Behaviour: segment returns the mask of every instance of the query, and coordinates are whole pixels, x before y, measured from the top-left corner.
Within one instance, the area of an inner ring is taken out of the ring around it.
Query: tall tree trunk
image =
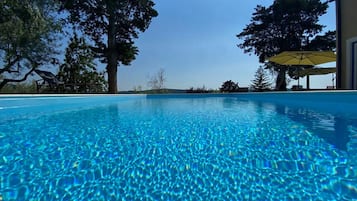
[[[117,77],[118,57],[118,53],[116,50],[116,42],[115,35],[116,37],[115,19],[114,12],[110,11],[109,17],[108,24],[109,22],[108,31],[108,44],[107,55],[107,59],[108,65],[107,63],[108,83],[108,93],[113,94],[119,93],[118,92],[117,81]]]
[[[107,66],[108,80],[108,93],[113,94],[114,94],[118,93],[117,82],[117,61],[113,59],[109,59],[108,62]]]
[[[286,80],[286,69],[284,68],[280,68],[278,72],[278,75],[276,81],[276,90],[279,91],[285,91],[287,90],[286,85],[287,87]]]

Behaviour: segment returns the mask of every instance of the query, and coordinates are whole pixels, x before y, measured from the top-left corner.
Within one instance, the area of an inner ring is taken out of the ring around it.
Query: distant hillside
[[[120,91],[119,94],[151,94],[168,93],[186,93],[187,91],[188,90],[180,89],[162,89],[160,90],[151,90],[135,91]]]

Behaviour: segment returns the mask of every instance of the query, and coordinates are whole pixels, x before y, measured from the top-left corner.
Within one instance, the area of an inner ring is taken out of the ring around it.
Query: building
[[[337,31],[337,61],[336,84],[338,89],[357,89],[357,23],[357,11],[356,13],[357,5],[357,0],[336,0],[336,13],[337,23],[336,27]]]

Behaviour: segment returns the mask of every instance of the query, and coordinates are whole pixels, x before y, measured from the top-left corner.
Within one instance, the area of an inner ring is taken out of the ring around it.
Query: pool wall
[[[124,101],[143,98],[149,99],[162,98],[194,98],[219,97],[236,98],[240,100],[294,106],[321,110],[332,112],[345,111],[355,113],[357,114],[357,91],[335,91],[333,92],[277,92],[255,93],[229,93],[195,94],[153,94],[147,95],[143,94],[123,95],[57,95],[0,95],[0,118],[14,114],[32,112],[51,112],[60,110],[75,109],[80,109],[84,107],[119,101]]]
[[[321,109],[325,111],[328,110],[329,112],[346,111],[347,107],[349,112],[357,112],[357,91],[342,91],[326,92],[323,91],[319,92],[276,92],[254,93],[232,93],[210,94],[176,94],[154,95],[147,95],[147,98],[180,98],[195,97],[199,98],[210,97],[234,97],[240,100],[252,101],[285,105],[301,107],[320,110]]]
[[[109,95],[49,95],[37,95],[31,96],[25,95],[21,96],[17,95],[15,96],[0,96],[0,120],[5,119],[15,119],[24,116],[36,115],[47,114],[53,112],[58,112],[63,111],[84,109],[89,107],[96,106],[121,101],[127,101],[139,98],[145,98],[145,95],[115,95],[117,96]]]
[[[343,103],[357,103],[357,91],[337,91],[335,92],[274,92],[256,93],[252,92],[248,93],[213,93],[201,94],[203,93],[197,94],[149,94],[145,96],[148,98],[173,98],[202,97],[200,98],[209,97],[225,97],[229,96],[231,97],[248,98],[251,100],[259,100],[279,102],[288,100],[290,102],[299,101],[308,102],[313,101]]]

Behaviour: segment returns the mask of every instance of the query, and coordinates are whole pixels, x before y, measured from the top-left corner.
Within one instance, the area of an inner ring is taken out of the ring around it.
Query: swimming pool
[[[293,93],[178,95],[75,96],[61,97],[0,97],[0,195],[3,200],[352,200],[357,198],[357,93]]]

